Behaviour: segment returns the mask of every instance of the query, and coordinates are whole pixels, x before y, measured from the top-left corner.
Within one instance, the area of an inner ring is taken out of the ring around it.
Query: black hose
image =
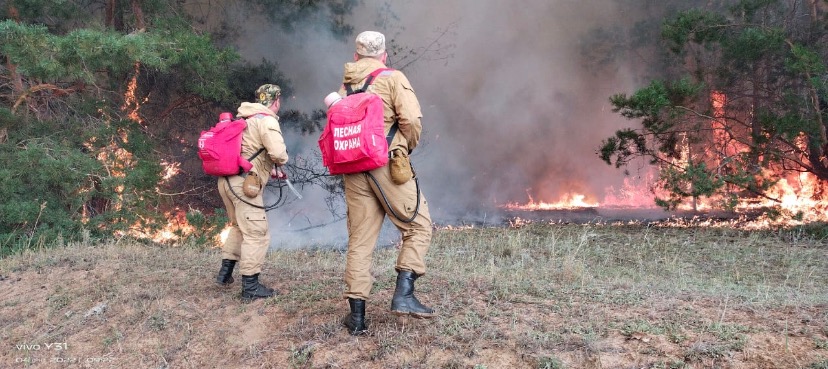
[[[263,209],[267,212],[277,207],[282,198],[282,189],[280,186],[279,196],[273,204],[265,206],[260,206],[249,202],[240,196],[233,190],[232,186],[229,181],[229,177],[224,177],[227,183],[228,188],[232,194],[236,196],[240,201],[248,205],[256,208]]]
[[[379,190],[382,197],[386,205],[390,212],[395,218],[404,223],[411,223],[417,216],[419,212],[420,202],[420,197],[421,195],[417,176],[414,178],[416,188],[417,198],[417,204],[415,208],[414,213],[411,218],[405,219],[401,218],[394,210],[386,196],[382,188],[375,177],[369,172],[365,172],[373,181],[376,185]]]

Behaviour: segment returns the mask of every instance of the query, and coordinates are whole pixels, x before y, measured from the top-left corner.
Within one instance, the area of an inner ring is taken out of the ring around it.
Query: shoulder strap
[[[249,158],[248,161],[251,162],[260,154],[264,151],[265,151],[265,148],[261,148]]]
[[[264,151],[265,151],[265,148],[261,148],[249,158],[248,161],[251,162],[259,155]],[[246,122],[247,120],[248,119],[254,117],[267,116],[269,115],[262,113],[256,113],[256,114],[244,118]]]
[[[366,91],[368,87],[373,83],[376,77],[383,73],[387,71],[392,71],[395,69],[389,68],[380,68],[375,70],[367,76],[365,82],[361,88],[357,90],[353,90],[349,84],[343,84],[347,95],[351,95],[357,93],[362,93]],[[390,150],[391,143],[398,129],[398,124],[396,120],[392,125],[386,137],[387,144]]]
[[[398,123],[399,122],[395,121],[392,125],[386,138],[389,149],[390,151],[391,143],[398,129]]]
[[[344,84],[345,89],[346,91],[346,95],[351,95],[357,93],[362,93],[366,91],[368,87],[372,84],[377,76],[386,71],[393,71],[393,68],[380,68],[375,70],[367,76],[365,82],[361,88],[357,90],[353,90],[349,84]]]

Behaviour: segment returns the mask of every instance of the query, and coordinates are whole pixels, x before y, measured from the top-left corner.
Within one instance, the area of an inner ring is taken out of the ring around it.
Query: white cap
[[[355,40],[357,54],[370,57],[379,56],[385,52],[385,37],[382,33],[374,31],[366,31],[358,34]]]
[[[324,99],[325,106],[329,109],[332,106],[340,100],[342,99],[342,96],[337,92],[330,92]]]

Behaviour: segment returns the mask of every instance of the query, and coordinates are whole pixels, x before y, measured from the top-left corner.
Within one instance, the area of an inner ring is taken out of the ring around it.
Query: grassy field
[[[339,323],[348,308],[342,296],[344,256],[341,250],[273,251],[268,256],[262,280],[282,293],[276,297],[247,304],[241,302],[239,279],[230,289],[212,284],[219,261],[218,250],[195,246],[161,247],[122,241],[99,244],[76,244],[15,255],[0,260],[0,367],[167,368],[792,368],[828,369],[828,241],[799,231],[744,231],[726,228],[667,228],[643,225],[564,225],[530,224],[512,227],[437,229],[427,259],[429,273],[417,282],[418,296],[440,314],[430,321],[394,317],[388,309],[393,291],[395,247],[378,248],[374,263],[375,289],[367,309],[371,335],[352,338]]]

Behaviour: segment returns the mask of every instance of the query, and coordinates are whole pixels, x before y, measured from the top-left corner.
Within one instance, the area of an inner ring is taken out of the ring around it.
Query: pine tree
[[[663,44],[670,52],[673,67],[664,76],[630,95],[618,94],[610,98],[615,111],[627,118],[641,121],[640,128],[620,130],[601,144],[600,155],[605,162],[621,168],[637,158],[646,157],[661,170],[660,185],[671,194],[658,200],[660,205],[671,209],[688,198],[713,197],[720,199],[723,207],[731,207],[740,199],[749,197],[774,198],[768,191],[776,182],[805,172],[817,178],[824,184],[828,181],[828,103],[828,73],[824,62],[828,59],[828,4],[822,1],[741,0],[682,12],[664,22],[662,29]]]
[[[161,194],[163,162],[172,151],[163,147],[172,131],[194,130],[191,123],[169,119],[179,110],[199,103],[202,110],[220,102],[239,100],[228,83],[239,58],[234,50],[216,48],[209,35],[196,33],[176,1],[107,0],[103,10],[88,2],[47,0],[35,1],[9,0],[0,11],[0,113],[0,154],[5,160],[0,175],[0,254],[39,242],[77,238],[84,234],[110,235],[114,232],[140,234],[164,224],[165,208],[169,208],[169,197]],[[155,106],[144,107],[150,94],[164,96],[163,109]]]

